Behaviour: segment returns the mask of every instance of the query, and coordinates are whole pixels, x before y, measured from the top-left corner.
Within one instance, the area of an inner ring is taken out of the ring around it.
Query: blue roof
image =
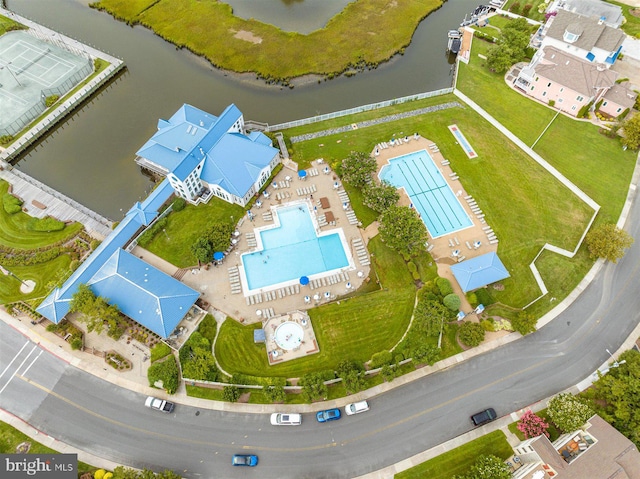
[[[109,304],[115,304],[123,313],[162,337],[167,338],[173,331],[199,297],[199,293],[163,272],[155,268],[122,249],[118,249],[112,255],[87,283],[95,294],[108,299]]]
[[[38,312],[55,323],[60,322],[69,311],[69,304],[79,284],[86,284],[89,280],[113,254],[117,250],[123,247],[139,230],[142,226],[146,226],[157,214],[157,210],[174,192],[166,178],[149,196],[142,204],[136,203],[114,230],[79,267],[65,282],[60,288],[56,288],[37,308]]]
[[[243,115],[234,104],[229,105],[218,118],[185,103],[169,120],[159,120],[158,130],[136,154],[172,172],[179,180],[184,180],[204,158],[205,162],[201,175],[202,180],[211,185],[218,185],[230,193],[243,198],[258,179],[261,171],[269,164],[279,151],[271,145],[271,141],[264,133],[254,132],[247,135],[228,132]]]
[[[468,292],[509,277],[510,275],[495,252],[491,252],[453,265],[451,267],[451,271],[464,292]]]

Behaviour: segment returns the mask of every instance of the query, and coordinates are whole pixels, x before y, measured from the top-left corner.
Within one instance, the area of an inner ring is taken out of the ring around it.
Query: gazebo
[[[453,265],[452,265],[451,270],[464,293],[474,290],[509,277],[510,275],[495,252],[491,252]]]

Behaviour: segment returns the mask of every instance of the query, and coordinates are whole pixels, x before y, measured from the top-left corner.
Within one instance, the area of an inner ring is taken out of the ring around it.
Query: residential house
[[[534,37],[532,44],[536,47],[542,48],[550,46],[579,58],[595,63],[600,63],[608,68],[615,63],[621,51],[625,35],[621,30],[608,26],[601,18],[588,16],[559,9],[550,17],[545,25]]]
[[[601,64],[596,64],[571,55],[552,46],[546,46],[535,54],[530,64],[522,68],[515,80],[514,85],[528,95],[545,103],[554,102],[555,107],[575,117],[580,111],[582,107],[592,102],[596,103],[606,95],[609,90],[616,86],[620,89],[625,88],[621,85],[616,85],[617,73],[606,68]],[[620,94],[612,95],[607,105],[608,111],[622,108],[621,112],[627,107],[620,103]]]
[[[582,429],[569,434],[564,434],[552,443],[546,436],[540,436],[523,441],[514,450],[514,454],[506,463],[511,467],[514,479],[640,479],[640,453],[634,444],[599,416],[594,415]]]
[[[235,105],[231,104],[217,117],[185,103],[169,120],[159,120],[156,132],[137,153],[136,162],[142,167],[167,178],[177,195],[194,204],[208,201],[213,195],[229,202],[245,206],[268,180],[273,170],[281,161],[279,150],[273,147],[269,138],[261,132],[246,133],[243,115]]]
[[[620,84],[616,84],[603,95],[601,104],[597,105],[597,110],[610,116],[616,118],[628,111],[629,111],[634,107],[638,94],[627,87],[628,81]]]
[[[570,12],[593,18],[597,18],[603,21],[605,25],[615,28],[619,28],[624,21],[624,15],[620,6],[605,2],[601,0],[555,0],[546,11],[551,12],[555,12],[561,9]]]

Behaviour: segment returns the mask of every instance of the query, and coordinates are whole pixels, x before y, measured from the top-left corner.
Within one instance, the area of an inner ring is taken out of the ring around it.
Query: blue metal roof
[[[173,331],[199,297],[199,293],[163,272],[155,268],[122,249],[118,249],[112,255],[87,283],[95,294],[108,299],[109,304],[116,304],[123,313],[162,337],[167,338]]]
[[[157,214],[158,209],[174,192],[166,178],[149,196],[142,204],[136,203],[114,230],[79,267],[60,288],[56,288],[37,308],[38,312],[55,323],[60,322],[69,311],[69,304],[79,284],[86,284],[89,280],[113,254],[117,250],[123,247],[137,232],[142,226],[146,226]]]
[[[453,265],[451,267],[451,271],[464,292],[468,292],[509,277],[510,275],[495,252],[491,252]]]

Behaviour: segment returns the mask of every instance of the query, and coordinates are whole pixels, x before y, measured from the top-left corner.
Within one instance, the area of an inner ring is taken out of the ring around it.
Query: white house
[[[166,177],[177,195],[194,204],[207,201],[214,195],[228,202],[245,206],[267,181],[273,170],[281,161],[279,150],[273,147],[269,138],[261,132],[245,132],[243,115],[235,105],[231,104],[217,117],[185,103],[169,120],[158,120],[158,130],[137,153],[136,162],[142,167]]]

